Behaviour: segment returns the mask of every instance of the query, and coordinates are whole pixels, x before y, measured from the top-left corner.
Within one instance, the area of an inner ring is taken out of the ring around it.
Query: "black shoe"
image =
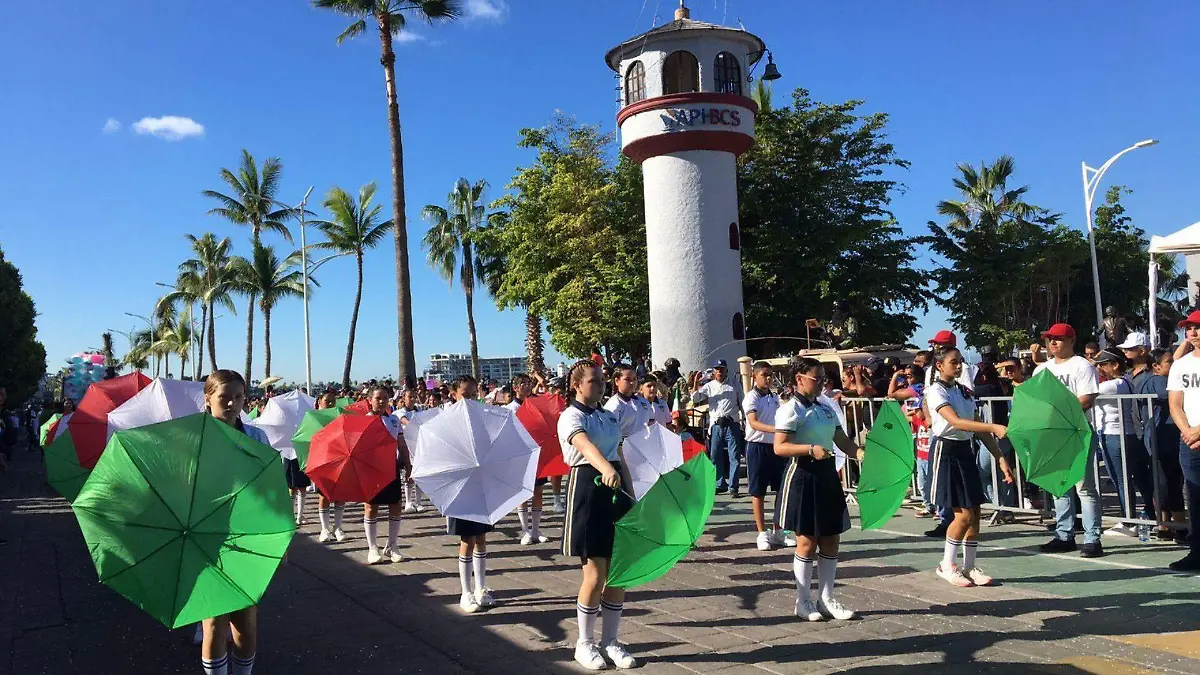
[[[948,524],[944,523],[940,523],[932,529],[924,533],[924,536],[934,538],[945,538],[948,528]]]
[[[1174,542],[1178,545],[1183,546],[1190,546],[1191,538],[1188,531],[1184,530],[1175,532]]]
[[[728,492],[728,488],[722,487],[717,487],[715,493],[719,495],[720,494],[724,494]]]
[[[1097,541],[1095,542],[1085,543],[1080,548],[1080,556],[1086,558],[1095,558],[1102,557],[1104,554],[1103,548],[1101,542]]]
[[[731,499],[739,499],[741,496],[740,492],[735,490],[729,493]]]
[[[1055,537],[1048,542],[1040,546],[1040,551],[1046,553],[1057,553],[1072,552],[1077,550],[1077,546],[1074,539],[1064,540]]]
[[[1186,572],[1193,572],[1200,571],[1200,555],[1194,552],[1177,561],[1170,563],[1168,567],[1173,571]]]

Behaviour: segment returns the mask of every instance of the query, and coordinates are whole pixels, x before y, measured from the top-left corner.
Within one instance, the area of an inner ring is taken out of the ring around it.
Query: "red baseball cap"
[[[955,334],[948,330],[941,330],[928,342],[932,344],[955,347],[957,343],[957,339]]]
[[[1063,323],[1059,323],[1052,326],[1041,335],[1043,339],[1054,337],[1055,338],[1069,338],[1073,339],[1077,336],[1074,330],[1069,324]]]
[[[1200,326],[1200,310],[1190,312],[1190,314],[1178,323],[1178,327],[1183,328],[1190,325],[1195,325]]]

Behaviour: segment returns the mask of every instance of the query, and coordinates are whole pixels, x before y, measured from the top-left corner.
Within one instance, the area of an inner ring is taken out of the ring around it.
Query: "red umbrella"
[[[344,408],[345,412],[353,414],[366,415],[370,414],[370,403],[366,400],[362,400],[349,405]]]
[[[564,461],[557,433],[558,420],[567,403],[562,397],[554,395],[528,397],[516,412],[517,418],[540,448],[536,478],[545,478],[569,474],[569,468]]]
[[[692,439],[685,439],[682,446],[683,452],[683,457],[685,463],[697,455],[706,453],[706,449],[704,445]]]
[[[90,469],[94,467],[104,450],[107,439],[107,428],[108,414],[150,384],[150,379],[138,372],[94,383],[89,386],[68,425],[80,464],[83,468]]]
[[[373,498],[386,486],[396,478],[396,461],[397,443],[379,416],[352,415],[339,415],[325,427],[313,434],[305,471],[326,498],[335,502],[349,501],[366,502]]]

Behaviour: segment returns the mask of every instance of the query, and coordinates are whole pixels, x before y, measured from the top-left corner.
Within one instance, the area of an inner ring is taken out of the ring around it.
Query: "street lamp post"
[[[1093,202],[1101,180],[1105,172],[1123,155],[1136,149],[1147,147],[1157,144],[1158,140],[1148,139],[1134,144],[1113,156],[1097,169],[1090,168],[1086,162],[1082,162],[1082,175],[1085,200],[1086,219],[1088,231],[1096,314],[1096,325],[1098,329],[1103,325],[1103,313],[1093,221]]]
[[[303,307],[306,387],[305,392],[311,396],[311,354],[308,292],[310,271],[307,261],[306,227],[305,218],[307,201],[314,187],[310,186],[297,206],[288,205],[273,199],[268,200],[274,204],[297,213],[300,227],[303,286]]]

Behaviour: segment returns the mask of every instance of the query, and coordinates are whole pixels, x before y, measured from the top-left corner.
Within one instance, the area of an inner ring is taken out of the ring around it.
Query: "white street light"
[[[273,199],[268,199],[274,204],[298,213],[300,229],[303,282],[303,306],[306,385],[305,392],[311,396],[311,356],[309,306],[308,293],[310,269],[307,260],[306,226],[305,219],[307,201],[314,187],[310,186],[297,206],[288,205]]]
[[[1090,168],[1086,162],[1082,162],[1082,175],[1092,272],[1096,310],[1096,323],[1098,330],[1103,324],[1103,307],[1102,303],[1093,222],[1093,203],[1101,179],[1106,171],[1123,155],[1136,149],[1147,147],[1157,144],[1158,140],[1148,139],[1136,143],[1113,156],[1097,169]]]

